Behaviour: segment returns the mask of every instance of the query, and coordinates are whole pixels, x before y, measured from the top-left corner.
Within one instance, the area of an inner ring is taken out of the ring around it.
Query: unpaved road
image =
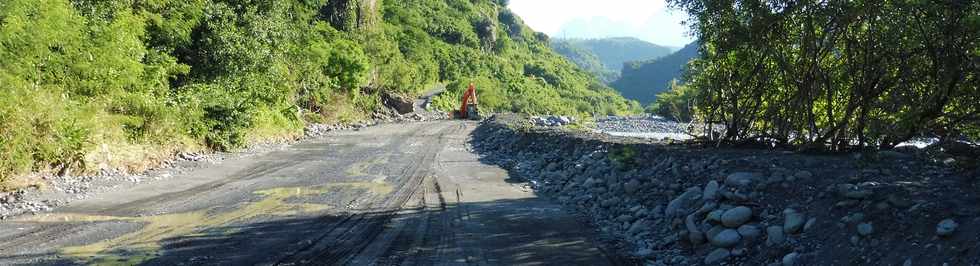
[[[150,183],[78,201],[47,214],[17,217],[0,223],[0,265],[23,264],[275,265],[315,264],[320,265],[597,265],[615,264],[597,244],[595,233],[575,217],[548,201],[537,197],[520,182],[513,182],[504,169],[479,162],[479,156],[465,149],[471,131],[478,125],[474,122],[438,121],[421,123],[383,125],[358,131],[340,132],[254,157],[229,160],[217,165],[192,171],[176,178]]]

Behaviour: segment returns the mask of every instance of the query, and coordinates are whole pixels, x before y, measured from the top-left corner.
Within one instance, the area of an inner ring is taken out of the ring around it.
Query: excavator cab
[[[466,91],[463,96],[461,105],[458,111],[454,112],[454,116],[460,119],[464,119],[479,120],[480,116],[478,111],[478,107],[477,98],[475,90],[475,85],[471,83]]]

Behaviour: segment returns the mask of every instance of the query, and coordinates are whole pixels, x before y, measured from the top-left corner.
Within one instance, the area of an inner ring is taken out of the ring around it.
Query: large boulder
[[[728,175],[725,179],[725,184],[729,186],[736,187],[747,187],[751,185],[762,178],[761,174],[753,172],[736,172]]]
[[[725,229],[711,237],[710,242],[713,246],[719,247],[726,248],[732,247],[738,244],[741,240],[741,236],[736,230],[732,229]]]
[[[751,220],[752,214],[751,208],[743,206],[739,206],[728,210],[723,213],[721,217],[721,221],[724,226],[731,228],[735,228],[740,226]]]
[[[414,112],[414,101],[412,98],[388,93],[382,93],[381,96],[382,104],[386,107],[390,108],[396,111],[400,114],[405,114]]]
[[[784,212],[784,223],[783,228],[785,233],[794,234],[800,231],[805,224],[805,215],[793,209],[785,209]]]
[[[702,196],[702,190],[698,187],[691,187],[679,196],[673,200],[669,202],[665,211],[665,215],[669,217],[676,217],[686,215],[690,211],[696,200]]]

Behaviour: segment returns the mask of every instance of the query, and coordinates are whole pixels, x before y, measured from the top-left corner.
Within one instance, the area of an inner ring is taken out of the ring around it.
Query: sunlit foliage
[[[379,107],[378,93],[415,95],[439,83],[464,84],[478,81],[488,110],[577,114],[634,112],[637,107],[549,51],[546,43],[497,1],[484,0],[404,1],[360,0],[294,0],[272,1],[242,0],[0,0],[0,186],[8,176],[41,170],[65,171],[120,166],[113,150],[125,150],[132,161],[170,156],[177,149],[194,148],[220,150],[233,149],[263,138],[298,137],[305,122],[349,122],[366,118]],[[459,100],[451,98],[461,87],[454,85],[442,100],[444,107]]]
[[[671,0],[670,4],[690,13],[692,30],[701,41],[702,58],[692,63],[688,85],[699,91],[697,113],[704,121],[723,124],[729,129],[723,138],[732,142],[763,138],[807,148],[843,150],[855,146],[888,148],[916,136],[934,135],[946,138],[967,134],[976,137],[980,126],[980,52],[980,2],[956,0],[929,1],[917,0],[880,1],[794,1]]]

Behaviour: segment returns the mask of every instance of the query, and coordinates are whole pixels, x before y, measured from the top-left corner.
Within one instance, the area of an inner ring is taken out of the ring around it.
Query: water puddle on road
[[[339,189],[361,189],[376,195],[386,195],[392,191],[391,185],[382,182],[362,182],[337,183],[311,187],[297,187],[269,189],[253,192],[262,196],[261,200],[247,203],[241,207],[233,210],[219,213],[212,213],[210,209],[191,212],[138,217],[87,215],[88,214],[56,213],[38,217],[31,217],[22,221],[55,223],[74,222],[97,222],[120,221],[144,224],[140,229],[114,238],[86,245],[61,248],[60,253],[77,259],[82,263],[90,265],[130,265],[143,263],[160,256],[163,251],[161,245],[164,240],[182,237],[206,237],[216,232],[201,233],[208,229],[229,228],[217,233],[227,235],[235,233],[237,227],[228,227],[230,223],[247,221],[256,217],[281,216],[289,216],[314,213],[330,209],[330,205],[314,203],[293,203],[316,198]]]
[[[364,177],[383,177],[385,176],[378,174],[372,172],[377,172],[376,167],[380,167],[388,164],[389,160],[388,156],[387,155],[383,156],[377,157],[370,160],[357,162],[349,166],[345,172],[348,176],[355,177],[359,176]]]

